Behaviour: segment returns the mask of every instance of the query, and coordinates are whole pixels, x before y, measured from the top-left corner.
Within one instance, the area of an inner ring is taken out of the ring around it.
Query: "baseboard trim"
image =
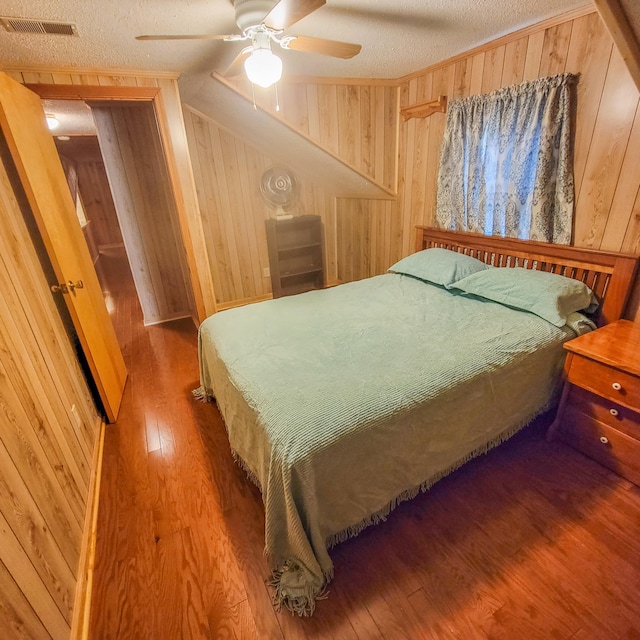
[[[90,482],[88,497],[89,501],[86,513],[75,594],[70,639],[75,640],[88,640],[91,602],[95,561],[98,513],[105,432],[106,424],[104,420],[100,419],[98,440],[95,447],[92,468],[93,472]]]
[[[168,316],[163,318],[159,318],[147,321],[148,320],[144,320],[143,325],[146,327],[157,325],[169,322],[176,320],[187,318],[192,318],[191,313],[186,313],[180,312],[172,316]]]
[[[217,311],[221,311],[246,305],[254,303],[272,299],[273,297],[271,293],[265,294],[265,295],[248,298],[231,301],[229,302],[217,303],[216,308]]]

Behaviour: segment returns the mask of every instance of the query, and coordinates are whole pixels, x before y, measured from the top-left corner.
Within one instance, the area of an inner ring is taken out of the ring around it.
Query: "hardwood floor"
[[[102,256],[105,287],[117,332],[130,373],[119,421],[106,429],[90,638],[94,639],[177,640],[220,638],[258,639],[480,638],[511,639],[640,639],[640,490],[561,444],[546,443],[541,428],[529,428],[491,453],[472,462],[414,500],[399,507],[384,524],[369,529],[332,550],[336,574],[328,599],[319,602],[314,618],[300,619],[273,610],[264,581],[270,572],[262,552],[264,520],[260,495],[231,459],[224,426],[215,405],[194,402],[190,391],[198,385],[196,330],[190,319],[144,328],[131,277],[123,267],[122,255]]]

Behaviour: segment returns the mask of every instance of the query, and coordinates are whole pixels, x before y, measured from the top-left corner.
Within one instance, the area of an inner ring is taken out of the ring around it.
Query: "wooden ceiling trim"
[[[43,99],[92,101],[97,100],[107,100],[150,101],[154,100],[160,91],[160,87],[113,86],[71,85],[37,84],[28,83],[24,85]]]
[[[600,16],[606,26],[628,69],[636,86],[640,91],[640,36],[634,32],[624,11],[618,0],[593,0]]]
[[[140,78],[155,78],[172,79],[176,80],[182,72],[176,71],[142,70],[122,69],[88,68],[66,67],[53,67],[45,65],[18,65],[16,66],[6,66],[1,69],[6,73],[38,73],[61,74],[68,74],[84,76],[97,75],[102,76],[107,75],[115,77]]]
[[[282,78],[283,84],[317,84],[340,85],[367,86],[386,86],[397,87],[399,83],[398,79],[390,78],[369,78],[359,77],[355,78],[343,77],[317,76],[290,76]]]

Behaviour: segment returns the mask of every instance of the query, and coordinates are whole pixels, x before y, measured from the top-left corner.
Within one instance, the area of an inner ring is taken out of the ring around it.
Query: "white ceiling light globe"
[[[46,114],[46,119],[47,125],[50,130],[52,130],[58,127],[59,126],[59,122],[57,118],[53,115],[51,114]]]
[[[244,63],[244,67],[249,80],[253,83],[265,88],[267,88],[279,80],[282,74],[282,62],[280,58],[274,54],[268,49],[255,49]]]

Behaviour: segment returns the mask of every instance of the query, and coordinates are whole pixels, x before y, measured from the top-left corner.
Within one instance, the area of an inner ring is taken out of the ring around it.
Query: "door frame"
[[[38,95],[41,99],[95,101],[145,101],[152,102],[157,118],[164,159],[168,170],[171,190],[176,208],[181,237],[185,250],[189,279],[195,307],[192,311],[192,317],[196,326],[212,313],[216,312],[215,299],[209,269],[199,268],[199,255],[208,262],[205,246],[198,246],[198,252],[194,245],[203,243],[198,242],[198,235],[202,238],[201,228],[192,233],[178,163],[174,151],[173,139],[167,106],[160,86],[80,85],[25,83],[24,86]],[[189,179],[195,196],[195,185],[190,163],[189,164]],[[188,159],[185,136],[185,151]],[[183,130],[185,126],[179,120]],[[199,215],[199,208],[195,213]],[[197,198],[195,202],[197,208]]]

